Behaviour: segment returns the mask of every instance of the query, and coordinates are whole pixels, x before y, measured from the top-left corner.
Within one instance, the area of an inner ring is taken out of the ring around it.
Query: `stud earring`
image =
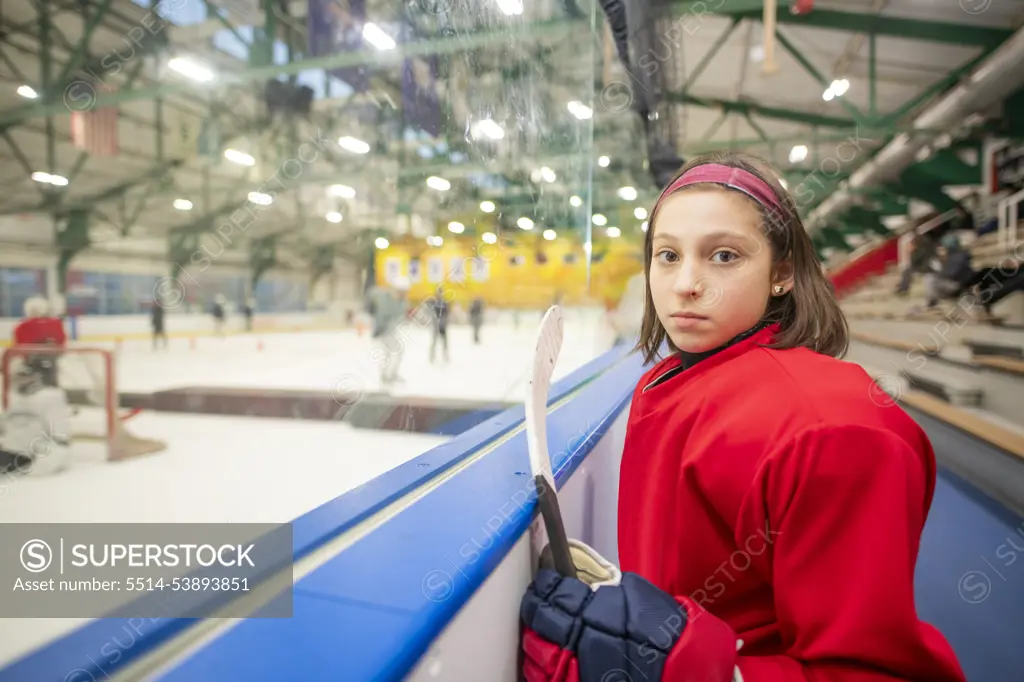
[[[774,293],[777,295],[781,295],[785,292],[785,288],[781,285],[775,285],[774,288]]]

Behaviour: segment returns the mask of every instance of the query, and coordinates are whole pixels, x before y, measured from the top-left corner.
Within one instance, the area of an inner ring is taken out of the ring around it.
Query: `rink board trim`
[[[160,682],[200,682],[243,678],[251,682],[277,682],[281,679],[313,680],[398,681],[405,676],[527,529],[535,511],[535,494],[530,476],[525,432],[519,433],[349,548],[295,584],[295,617],[289,620],[245,620],[159,678]],[[560,487],[599,441],[627,403],[643,370],[641,357],[633,355],[599,377],[548,418],[548,438]]]
[[[481,448],[517,427],[525,419],[525,409],[520,406],[501,413],[443,444],[310,511],[293,521],[293,560],[297,561],[339,534],[356,525],[462,461]],[[0,670],[0,682],[64,682],[72,672],[81,671],[67,682],[108,678],[195,624],[198,619],[143,619],[110,618],[93,620],[73,632],[30,653]],[[629,347],[619,346],[572,372],[552,386],[549,405],[558,401],[605,373],[629,353]],[[294,598],[294,615],[290,622],[298,622],[307,602],[296,583]],[[111,650],[121,655],[114,664],[104,661]],[[376,577],[374,565],[368,563],[366,570],[371,581]],[[115,640],[133,642],[126,650],[114,644]],[[350,604],[343,607],[344,612],[357,610]],[[385,533],[386,525],[369,537]],[[554,435],[549,425],[549,441],[554,443]],[[523,450],[525,455],[525,439],[521,434]],[[354,547],[345,554],[354,553],[359,547]]]

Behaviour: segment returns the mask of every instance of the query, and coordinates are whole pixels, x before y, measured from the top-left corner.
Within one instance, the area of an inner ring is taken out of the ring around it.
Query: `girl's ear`
[[[773,292],[777,292],[779,287],[783,288],[782,293],[786,293],[792,290],[794,282],[794,271],[792,259],[790,258],[779,262],[773,267],[773,278],[772,282],[773,288]]]

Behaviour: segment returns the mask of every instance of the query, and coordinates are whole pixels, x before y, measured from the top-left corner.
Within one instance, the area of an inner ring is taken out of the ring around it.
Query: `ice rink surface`
[[[351,331],[330,332],[241,334],[221,338],[203,337],[195,340],[171,338],[168,349],[153,351],[148,341],[125,341],[118,352],[119,390],[126,392],[144,392],[192,386],[212,386],[238,388],[301,389],[328,391],[354,387],[367,392],[379,390],[380,365],[371,337]],[[403,381],[392,389],[398,395],[489,400],[520,400],[531,364],[540,314],[524,314],[518,328],[511,324],[496,324],[483,327],[480,344],[474,344],[469,326],[453,326],[449,331],[449,363],[443,362],[439,344],[435,365],[430,362],[431,332],[411,323],[402,335],[405,348],[398,373]],[[556,380],[608,350],[613,339],[593,314],[567,310],[565,342],[555,371]],[[82,344],[95,347],[114,348],[115,343]]]
[[[76,442],[68,470],[47,478],[5,477],[0,485],[0,523],[66,522],[287,522],[444,442],[447,438],[428,434],[357,429],[343,422],[334,422],[143,412],[127,422],[134,434],[167,442],[167,450],[128,461],[106,463],[101,443]],[[142,392],[194,386],[324,390],[380,391],[370,338],[351,331],[299,333],[243,334],[223,338],[171,339],[168,350],[153,351],[148,341],[127,341],[116,346],[118,382],[121,392]],[[454,326],[449,333],[450,362],[429,363],[430,333],[414,327],[409,334],[395,394],[428,397],[518,401],[526,387],[539,315],[524,315],[518,330],[512,324],[484,327],[481,344],[474,345],[469,327]],[[80,626],[85,619],[0,619],[0,667]],[[564,376],[608,349],[612,339],[597,323],[567,315],[566,336],[554,378]],[[90,347],[116,348],[114,343],[85,344]]]

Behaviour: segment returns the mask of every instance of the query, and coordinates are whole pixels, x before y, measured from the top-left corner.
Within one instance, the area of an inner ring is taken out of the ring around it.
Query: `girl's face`
[[[727,190],[715,188],[692,188],[673,194],[660,206],[653,226],[652,259],[649,274],[649,285],[657,317],[675,346],[683,351],[697,353],[713,349],[752,327],[762,318],[771,295],[773,270],[771,248],[762,231],[760,214],[745,198]],[[790,283],[779,281],[788,289]]]

